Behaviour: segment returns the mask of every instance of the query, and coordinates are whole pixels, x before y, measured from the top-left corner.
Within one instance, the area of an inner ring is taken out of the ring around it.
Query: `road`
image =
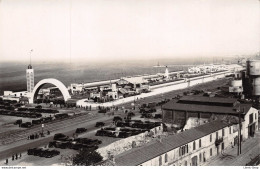
[[[47,143],[52,140],[55,133],[57,133],[61,132],[69,136],[72,136],[75,131],[76,128],[82,127],[86,127],[88,130],[88,132],[90,132],[97,129],[94,124],[98,121],[106,122],[104,123],[107,124],[113,123],[112,122],[113,117],[104,116],[103,114],[100,114],[97,116],[93,119],[93,118],[80,123],[81,124],[75,124],[74,123],[73,128],[70,126],[64,126],[64,127],[57,130],[49,135],[47,135],[44,137],[37,139],[33,140],[29,140],[25,139],[15,142],[6,145],[2,145],[0,148],[0,159],[11,158],[9,157],[16,153],[21,153],[27,151],[27,149],[41,146],[49,144]]]
[[[242,142],[242,152],[238,157],[237,154],[237,146],[233,148],[228,148],[230,149],[225,150],[224,155],[219,155],[211,159],[203,165],[208,166],[244,166],[249,162],[255,157],[258,155],[259,155],[260,149],[260,144],[259,146],[260,140],[260,131],[258,131],[255,133],[255,137],[247,139],[245,142]]]
[[[216,90],[217,88],[222,86],[226,84],[229,80],[229,78],[222,78],[224,79],[220,79],[209,82],[204,83],[200,84],[190,87],[184,89],[176,90],[159,95],[147,97],[143,99],[135,100],[136,105],[140,104],[140,105],[145,103],[154,102],[159,102],[165,99],[171,99],[178,95],[183,95],[183,92],[194,90]],[[128,103],[123,104],[120,106],[124,106],[126,108],[131,108],[132,106],[131,107],[132,102],[130,102]]]

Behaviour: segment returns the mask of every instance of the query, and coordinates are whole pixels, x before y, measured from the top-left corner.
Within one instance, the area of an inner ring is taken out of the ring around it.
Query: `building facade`
[[[238,145],[238,131],[239,129],[238,124],[233,124],[227,121],[216,120],[180,133],[164,138],[162,141],[153,143],[135,150],[136,151],[129,152],[115,158],[115,165],[125,165],[132,166],[136,165],[143,166],[195,166],[202,165],[206,162],[210,160],[215,156],[224,152],[226,148],[230,148]],[[241,134],[247,137],[247,133],[245,129],[248,125],[248,121],[251,119],[251,114],[256,115],[254,111],[248,114],[249,118],[245,120],[241,125],[245,127],[241,129]],[[253,119],[253,123],[258,124],[257,120]]]

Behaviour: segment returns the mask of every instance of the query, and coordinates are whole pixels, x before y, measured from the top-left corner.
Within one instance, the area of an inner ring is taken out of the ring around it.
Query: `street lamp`
[[[44,125],[44,124],[42,124],[42,135],[43,137]]]

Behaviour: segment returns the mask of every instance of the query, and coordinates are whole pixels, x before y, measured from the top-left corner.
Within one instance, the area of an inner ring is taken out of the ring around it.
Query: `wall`
[[[135,142],[137,147],[149,142],[150,140],[148,137],[148,133],[142,133],[135,136],[133,136],[123,139],[119,140],[108,145],[104,147],[102,147],[97,150],[103,158],[103,160],[106,160],[108,157],[108,152],[110,152],[114,156],[134,148],[132,147],[133,141]],[[151,131],[154,133],[154,136],[157,136],[163,133],[163,128],[161,125],[150,130]]]
[[[186,162],[189,167],[192,163],[192,158],[196,156],[197,156],[197,164],[201,166],[204,162],[204,156],[206,161],[211,159],[212,158],[217,155],[217,148],[215,145],[216,136],[216,132],[213,133],[205,136],[201,138],[201,146],[199,149],[199,139],[195,140],[196,148],[197,149],[193,150],[193,141],[187,144],[188,146],[188,153],[182,156],[179,156],[179,153],[180,147],[174,149],[168,152],[161,155],[162,161],[162,165],[183,166],[185,165],[185,160]],[[232,133],[230,135],[229,132],[229,127],[224,127],[225,132],[225,136],[224,134],[223,139],[225,149],[231,146],[231,142],[238,133],[236,131],[234,134],[232,129]],[[160,157],[159,156],[157,157],[152,159],[141,164],[143,166],[159,166],[159,161]],[[217,131],[218,133],[219,138],[222,137],[222,129]],[[167,154],[168,158],[168,162],[165,162],[165,154]],[[221,143],[219,146],[219,153],[221,153]],[[212,149],[212,156],[210,156],[210,149]],[[210,135],[212,135],[212,140],[210,143]],[[200,153],[201,155],[201,161],[200,158]]]
[[[243,140],[248,138],[249,137],[248,134],[248,125],[250,124],[249,121],[250,114],[253,114],[253,123],[256,123],[256,127],[255,129],[257,132],[258,128],[258,110],[252,107],[251,107],[246,115],[245,114],[244,120],[245,120],[242,124],[242,130]],[[256,119],[255,117],[256,115]]]
[[[188,147],[189,151],[186,155],[180,157],[179,154],[179,147],[168,152],[167,151],[168,158],[168,162],[165,163],[165,153],[161,155],[162,161],[162,165],[176,165],[178,166],[185,165],[185,161],[187,161],[187,165],[191,165],[192,163],[192,158],[196,156],[198,157],[198,165],[200,165],[207,161],[212,159],[214,156],[218,155],[218,151],[217,151],[219,148],[219,155],[221,152],[222,147],[221,143],[217,148],[215,145],[215,141],[217,137],[216,133],[218,132],[218,138],[223,138],[224,148],[224,150],[231,147],[232,146],[234,146],[234,140],[238,135],[238,131],[233,129],[238,128],[238,125],[231,125],[233,126],[228,126],[224,128],[224,137],[223,134],[223,130],[221,129],[215,132],[201,138],[202,143],[202,147],[198,149],[199,145],[199,139],[195,140],[196,146],[196,150],[193,150],[193,142],[188,143],[189,149]],[[248,137],[248,132],[249,118],[250,114],[253,114],[253,121],[256,125],[256,130],[258,130],[258,110],[254,108],[251,107],[250,109],[245,116],[245,120],[242,124],[241,134],[243,135],[243,140],[245,141]],[[152,159],[141,164],[143,166],[158,166],[159,164],[159,157],[155,157],[157,158]],[[210,149],[212,149],[212,155],[210,155]],[[212,140],[210,142],[210,136],[212,136]],[[200,153],[202,158],[200,162]],[[204,161],[204,156],[205,158],[206,161]]]

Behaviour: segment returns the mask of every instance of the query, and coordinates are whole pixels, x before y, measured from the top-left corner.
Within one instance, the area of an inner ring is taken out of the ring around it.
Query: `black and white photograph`
[[[171,166],[199,166],[224,168],[259,169],[260,163],[260,6],[260,0],[0,0],[0,169],[22,169],[56,167],[60,168],[69,167],[78,168],[82,166],[98,167],[119,166],[125,167],[130,166],[160,167]]]

